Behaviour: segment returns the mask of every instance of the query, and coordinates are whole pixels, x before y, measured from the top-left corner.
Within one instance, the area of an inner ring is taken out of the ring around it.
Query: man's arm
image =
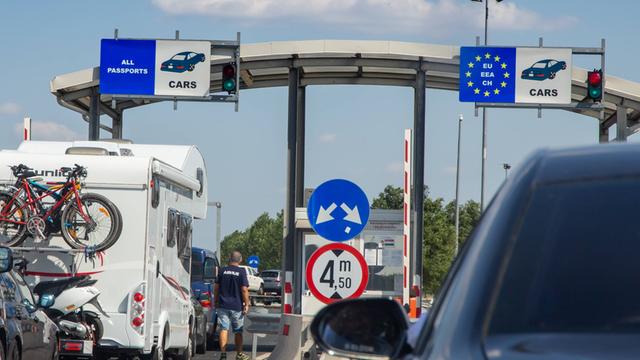
[[[243,302],[243,311],[245,314],[248,313],[249,307],[250,302],[249,291],[247,286],[241,286],[241,290]]]
[[[219,285],[220,284],[216,283],[214,285],[214,296],[213,303],[217,309],[218,306],[219,294]]]

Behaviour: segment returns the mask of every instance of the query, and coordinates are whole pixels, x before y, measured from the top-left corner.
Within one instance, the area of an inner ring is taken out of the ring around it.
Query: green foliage
[[[427,188],[425,189],[424,208],[423,270],[424,293],[435,294],[440,287],[446,275],[453,260],[455,251],[455,201],[446,204],[442,198],[433,199],[429,197]],[[460,206],[460,226],[459,247],[461,248],[480,218],[480,208],[477,202],[471,200]],[[372,208],[385,209],[402,209],[403,203],[403,192],[402,188],[389,185],[372,201]]]
[[[251,226],[243,231],[235,231],[225,237],[221,245],[222,258],[221,258],[223,265],[233,249],[238,250],[242,253],[245,260],[248,256],[255,255],[259,256],[260,260],[259,270],[274,269],[279,269],[281,266],[281,260],[283,229],[283,213],[281,210],[273,219],[268,213],[264,213],[257,218]]]
[[[387,185],[384,189],[372,203],[371,207],[374,209],[402,209],[404,200],[403,193],[403,189],[399,187],[395,187],[391,185]]]

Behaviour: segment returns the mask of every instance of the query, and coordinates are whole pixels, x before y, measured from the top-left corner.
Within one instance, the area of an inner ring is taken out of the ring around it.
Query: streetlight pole
[[[482,154],[481,177],[481,187],[480,206],[482,212],[485,206],[486,178],[486,170],[487,148],[487,119],[488,119],[486,106],[482,108]],[[484,36],[484,46],[488,46],[488,34],[489,0],[484,0],[485,6]],[[483,0],[471,0],[476,2],[480,2]],[[496,0],[496,2],[500,2],[503,0]]]
[[[456,168],[456,179],[455,202],[455,247],[454,256],[457,256],[459,248],[459,230],[460,226],[459,221],[459,214],[460,211],[459,206],[459,191],[460,169],[461,145],[461,132],[462,126],[463,116],[462,114],[459,115],[458,132],[457,165]]]
[[[503,168],[505,171],[505,180],[506,180],[508,176],[508,172],[511,168],[511,165],[507,163],[503,163]]]
[[[221,246],[221,213],[222,203],[220,202],[209,202],[208,201],[207,206],[212,207],[216,207],[216,243],[217,241],[216,248],[217,255],[220,261],[221,259],[222,261]]]

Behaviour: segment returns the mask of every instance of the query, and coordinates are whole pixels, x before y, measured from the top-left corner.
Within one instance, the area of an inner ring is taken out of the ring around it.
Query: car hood
[[[487,358],[491,360],[500,359],[525,360],[537,359],[572,360],[587,360],[604,359],[613,360],[638,358],[640,354],[640,334],[572,334],[546,333],[544,334],[520,334],[498,335],[489,336],[485,342],[485,351]]]

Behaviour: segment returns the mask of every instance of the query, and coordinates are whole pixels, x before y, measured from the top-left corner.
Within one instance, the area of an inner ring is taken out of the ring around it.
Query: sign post
[[[341,243],[334,243],[324,246],[315,251],[311,256],[307,264],[306,271],[306,279],[307,285],[311,293],[320,301],[327,304],[343,299],[359,297],[365,290],[368,280],[368,269],[367,264],[363,256],[354,248],[348,245]]]

